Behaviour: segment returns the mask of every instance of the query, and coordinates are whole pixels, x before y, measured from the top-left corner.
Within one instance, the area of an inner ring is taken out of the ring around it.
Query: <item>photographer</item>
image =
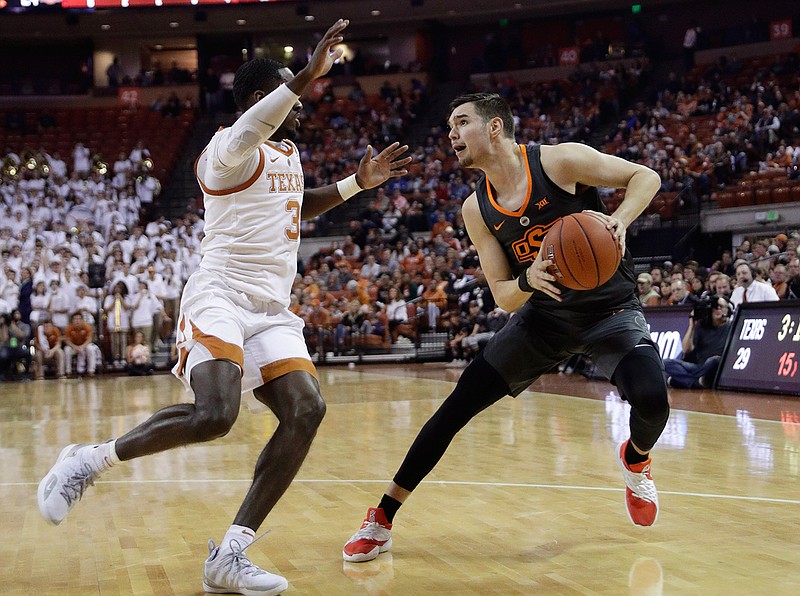
[[[714,295],[697,303],[690,316],[688,327],[682,342],[682,359],[664,359],[664,365],[668,385],[674,388],[711,388],[730,329],[730,304],[724,296]]]
[[[0,380],[12,379],[16,380],[22,378],[30,368],[31,356],[24,342],[26,338],[25,327],[30,328],[21,322],[18,315],[16,321],[13,315],[3,314],[0,318]]]

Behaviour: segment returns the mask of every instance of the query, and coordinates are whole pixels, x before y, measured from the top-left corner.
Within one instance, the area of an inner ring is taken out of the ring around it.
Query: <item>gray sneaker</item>
[[[270,573],[253,564],[244,554],[247,547],[243,549],[237,540],[231,540],[228,546],[216,546],[213,540],[209,540],[208,544],[210,552],[209,556],[204,565],[203,587],[206,592],[213,593],[236,593],[248,596],[269,596],[279,594],[288,588],[288,582],[284,577]]]
[[[91,461],[87,454],[97,446],[89,445],[72,444],[63,449],[54,465],[39,484],[37,494],[38,507],[45,520],[54,525],[60,524],[68,513],[81,498],[88,486],[92,485],[101,472]]]

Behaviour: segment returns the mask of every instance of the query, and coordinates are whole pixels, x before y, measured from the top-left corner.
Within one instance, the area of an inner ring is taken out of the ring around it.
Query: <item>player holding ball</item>
[[[455,435],[477,414],[508,394],[516,397],[535,380],[575,353],[586,354],[617,388],[621,397],[631,404],[630,438],[617,446],[616,455],[626,486],[626,503],[629,516],[635,525],[651,526],[658,515],[657,490],[650,476],[650,452],[668,421],[669,409],[662,363],[635,294],[633,259],[625,247],[625,230],[645,209],[660,187],[660,177],[652,170],[574,143],[536,147],[519,146],[514,139],[514,123],[510,108],[498,94],[479,93],[458,97],[450,104],[449,139],[461,166],[479,168],[486,174],[462,206],[467,231],[479,254],[481,267],[499,307],[516,314],[464,371],[452,393],[420,431],[378,506],[369,510],[361,529],[344,545],[343,559],[354,562],[370,560],[390,549],[392,521],[400,506],[440,459]],[[584,211],[594,212],[616,236],[623,259],[609,280],[594,289],[579,291],[559,286],[548,269],[553,263],[538,250],[550,227],[563,216]],[[626,188],[625,198],[613,215],[608,215],[596,187]]]

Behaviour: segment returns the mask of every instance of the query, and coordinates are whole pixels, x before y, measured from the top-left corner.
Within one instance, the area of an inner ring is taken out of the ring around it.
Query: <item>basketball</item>
[[[607,229],[604,221],[590,213],[574,213],[566,216],[557,221],[548,232],[542,244],[543,258],[553,261],[550,271],[557,279],[558,283],[568,288],[578,290],[587,290],[595,288],[607,282],[615,273],[621,260],[621,252],[612,230]]]

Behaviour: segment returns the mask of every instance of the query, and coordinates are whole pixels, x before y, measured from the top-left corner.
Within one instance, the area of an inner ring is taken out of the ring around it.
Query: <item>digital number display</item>
[[[737,310],[719,371],[716,386],[721,389],[741,390],[800,395],[800,309],[800,301],[765,302],[742,304]]]

